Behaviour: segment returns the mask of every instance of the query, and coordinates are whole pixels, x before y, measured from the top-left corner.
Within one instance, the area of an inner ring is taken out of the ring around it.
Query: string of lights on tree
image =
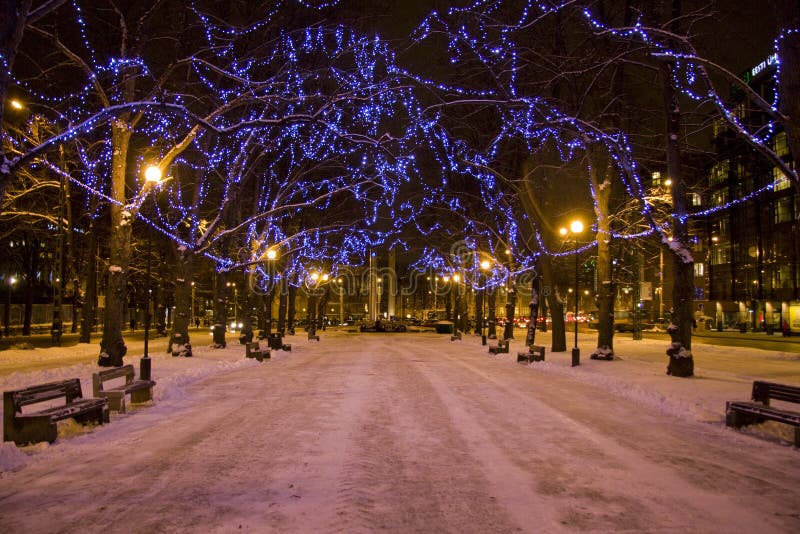
[[[447,35],[451,64],[458,65],[467,55],[492,72],[504,67],[493,88],[433,80],[399,64],[390,45],[375,35],[364,35],[345,27],[320,25],[277,34],[270,46],[251,50],[241,44],[270,26],[288,2],[278,2],[255,23],[235,28],[221,24],[194,2],[190,7],[205,36],[207,48],[184,59],[195,83],[190,96],[160,80],[144,57],[110,57],[101,52],[83,9],[87,2],[72,0],[72,18],[81,34],[85,76],[62,86],[41,87],[29,80],[16,78],[17,86],[32,99],[53,110],[52,123],[60,130],[46,146],[75,141],[81,169],[68,173],[50,166],[101,202],[84,203],[87,210],[118,202],[108,191],[113,152],[110,123],[120,113],[142,113],[135,130],[136,146],[143,147],[132,170],[138,176],[200,125],[187,149],[171,162],[172,177],[150,195],[140,181],[131,181],[130,212],[176,244],[212,259],[219,271],[248,270],[269,286],[285,276],[293,280],[320,266],[363,264],[371,251],[390,244],[404,249],[404,233],[430,237],[443,229],[430,210],[447,209],[463,222],[463,235],[454,241],[469,243],[473,250],[511,250],[511,261],[497,263],[491,281],[533,270],[538,254],[561,255],[579,253],[594,246],[592,242],[571,251],[551,250],[537,228],[533,233],[537,252],[529,252],[517,223],[524,216],[491,169],[511,140],[521,140],[531,153],[553,145],[563,161],[571,161],[592,144],[602,145],[611,157],[628,195],[640,201],[640,211],[651,227],[643,232],[610,234],[617,239],[636,239],[668,231],[652,217],[632,146],[623,132],[609,132],[560,111],[551,101],[525,93],[518,83],[524,36],[544,15],[576,7],[574,2],[514,2],[482,0],[427,17],[412,36],[417,44],[428,46],[434,36]],[[600,21],[588,8],[581,8],[583,20],[593,31],[644,43],[673,62],[674,85],[689,98],[712,101],[741,133],[748,131],[715,92],[710,94],[703,68],[689,50],[671,50],[660,35],[654,35],[639,21],[631,28],[618,29]],[[448,106],[491,107],[499,125],[488,145],[479,149],[454,133],[448,124]],[[421,270],[475,272],[475,254],[464,259],[445,248],[429,246],[413,266]],[[482,209],[478,214],[450,187],[453,177],[471,182],[480,194]],[[132,103],[122,89],[122,81],[134,71],[144,87]],[[281,269],[277,272],[264,261],[269,249],[281,249]],[[773,126],[749,139],[755,144],[769,147]],[[739,199],[688,216],[706,216],[748,199]],[[312,10],[326,10],[339,2],[296,2]],[[111,100],[104,108],[92,94],[99,83]],[[44,150],[16,140],[19,153]],[[235,207],[244,213],[232,226],[227,215]]]

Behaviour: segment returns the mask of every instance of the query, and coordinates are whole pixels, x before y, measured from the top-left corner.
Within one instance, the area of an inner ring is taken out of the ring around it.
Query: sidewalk
[[[778,331],[771,335],[764,332],[755,332],[749,331],[746,333],[741,333],[737,330],[725,330],[721,332],[716,330],[698,330],[692,334],[694,336],[708,338],[733,339],[764,340],[772,342],[778,342],[794,344],[800,346],[800,334],[796,333],[794,335],[785,337]]]

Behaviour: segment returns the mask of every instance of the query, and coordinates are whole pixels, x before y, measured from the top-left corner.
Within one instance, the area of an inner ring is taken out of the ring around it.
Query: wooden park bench
[[[499,339],[497,346],[489,346],[489,353],[493,354],[508,353],[509,351],[509,340],[503,339]]]
[[[76,378],[32,386],[22,389],[3,392],[4,414],[4,441],[13,441],[19,445],[44,441],[52,443],[57,439],[57,421],[72,418],[83,424],[93,421],[103,424],[109,421],[108,400],[104,398],[83,398],[80,380]],[[64,398],[65,404],[54,405],[50,402],[38,411],[34,411],[30,408],[22,408],[49,401],[54,401]]]
[[[727,401],[726,406],[726,425],[734,428],[763,422],[768,419],[790,425],[795,426],[794,441],[795,446],[800,447],[800,412],[787,409],[776,408],[770,405],[771,399],[791,403],[800,404],[800,387],[761,381],[754,381],[751,396],[753,402],[739,401]]]
[[[519,363],[523,362],[525,363],[536,362],[545,360],[545,347],[543,346],[529,345],[529,352],[518,352],[517,361]]]
[[[125,396],[130,393],[131,403],[143,403],[152,399],[152,390],[156,382],[151,380],[135,379],[134,368],[132,364],[122,366],[98,372],[92,375],[94,397],[106,397],[109,402],[109,409],[122,413],[126,412]],[[124,382],[108,387],[104,383],[123,378]]]
[[[265,351],[261,349],[259,343],[257,342],[245,343],[246,351],[246,358],[254,358],[261,362],[266,359],[270,359],[270,351],[268,347]]]

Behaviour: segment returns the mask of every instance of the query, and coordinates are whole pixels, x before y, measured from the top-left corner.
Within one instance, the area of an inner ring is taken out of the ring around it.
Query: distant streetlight
[[[572,366],[577,366],[580,362],[580,352],[578,346],[578,284],[579,268],[578,237],[584,230],[584,224],[579,220],[575,220],[570,225],[569,229],[565,228],[560,229],[560,234],[566,238],[570,232],[574,236],[575,248],[575,272],[574,289],[575,303],[573,320],[574,322],[574,346],[572,350]]]
[[[483,296],[482,300],[480,324],[480,328],[482,343],[485,346],[487,342],[487,337],[484,330],[485,325],[486,309],[487,288],[488,282],[488,277],[487,273],[491,266],[491,262],[485,259],[480,262],[480,266],[484,273]]]
[[[237,295],[237,287],[235,282],[226,282],[226,287],[232,287],[234,292],[233,307],[233,317],[234,323],[238,324],[237,313],[238,300]]]
[[[9,103],[10,103],[11,107],[17,110],[21,110],[25,108],[24,107],[23,105],[19,100],[15,99],[11,99]]]
[[[327,273],[312,272],[309,276],[312,282],[310,285],[308,299],[308,314],[307,312],[308,323],[307,330],[309,339],[316,339],[317,322],[323,318],[317,316],[318,307],[317,298],[319,289],[322,284],[330,279],[330,275]],[[324,323],[320,326],[324,329]],[[321,310],[324,315],[325,310]]]

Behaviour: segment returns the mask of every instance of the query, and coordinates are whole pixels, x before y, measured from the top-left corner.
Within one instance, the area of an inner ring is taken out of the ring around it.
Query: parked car
[[[635,326],[632,315],[632,312],[628,310],[616,310],[614,313],[614,330],[618,332],[633,332]],[[597,329],[599,326],[599,318],[594,318],[588,322],[588,327],[591,329]]]

